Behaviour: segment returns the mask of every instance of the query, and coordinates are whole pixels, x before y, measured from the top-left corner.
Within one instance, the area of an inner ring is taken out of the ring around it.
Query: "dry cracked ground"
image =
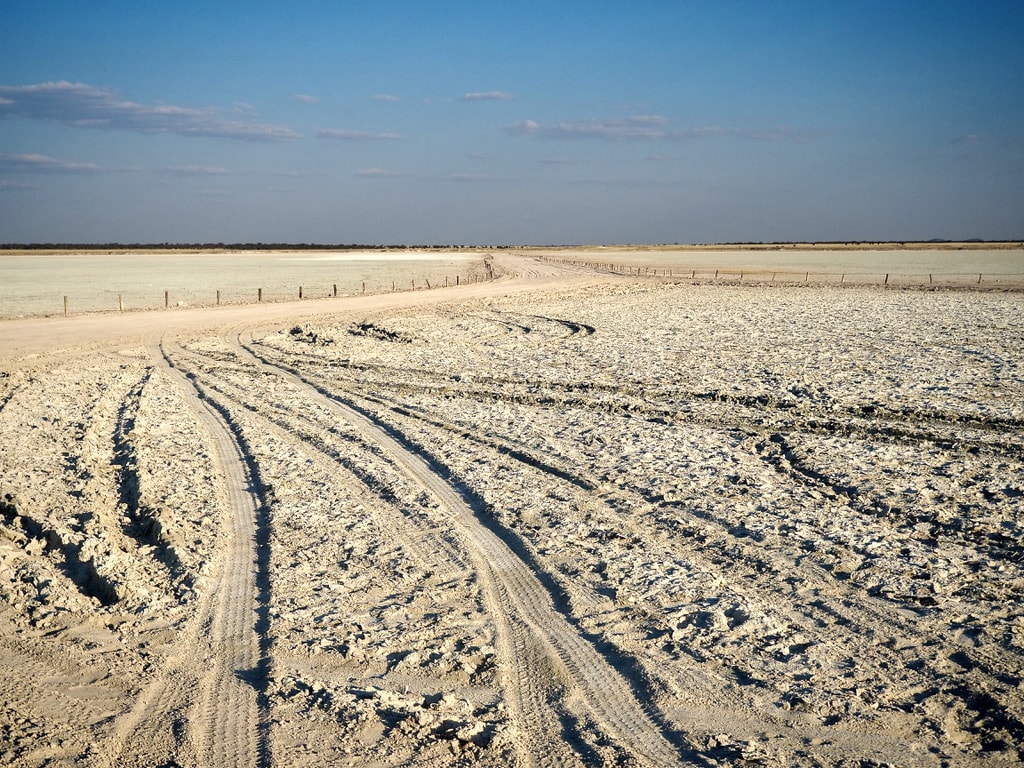
[[[1024,761],[1024,361],[1024,303],[1020,294],[696,285],[612,278],[599,283],[384,312],[344,313],[307,322],[166,335],[146,344],[9,367],[0,373],[0,764],[16,766],[672,766],[1003,766]]]

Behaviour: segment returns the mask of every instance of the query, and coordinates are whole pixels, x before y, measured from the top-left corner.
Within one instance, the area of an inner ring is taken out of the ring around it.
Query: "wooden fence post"
[[[68,298],[66,295],[63,297],[64,309],[64,314],[66,318],[69,314],[69,305]]]
[[[301,284],[298,289],[298,298],[301,300],[303,297],[303,290]]]
[[[333,290],[332,294],[334,298],[337,298],[338,293],[337,288],[337,284],[333,284]]]
[[[889,276],[888,272],[885,276],[884,285],[888,285],[889,280]]]
[[[258,288],[258,302],[262,304],[262,298],[263,290],[262,288]]]
[[[124,311],[123,296],[124,295],[119,293],[118,296],[119,311],[122,312]]]
[[[220,307],[221,301],[221,291],[217,289],[216,294],[216,305]]]
[[[165,300],[165,309],[169,307],[169,291],[165,290],[164,294]]]

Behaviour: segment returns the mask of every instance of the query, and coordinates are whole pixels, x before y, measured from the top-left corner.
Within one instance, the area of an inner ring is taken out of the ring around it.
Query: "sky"
[[[0,25],[0,243],[215,242],[512,245],[967,239],[1024,239],[1024,4],[1019,0],[814,2],[534,0],[326,2],[199,2],[7,0]]]

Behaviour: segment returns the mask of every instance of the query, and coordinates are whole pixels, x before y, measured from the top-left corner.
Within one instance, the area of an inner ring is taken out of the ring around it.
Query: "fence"
[[[633,265],[543,257],[549,262],[578,266],[615,274],[682,279],[704,283],[803,285],[872,286],[899,288],[967,288],[1024,290],[1024,273],[912,273],[852,272],[809,270],[802,271],[786,270],[744,269],[715,267],[653,266]]]
[[[63,295],[63,316],[93,312],[114,311],[118,312],[189,307],[209,307],[280,302],[321,298],[341,298],[354,296],[455,287],[493,279],[494,275],[491,266],[487,264],[478,270],[474,268],[462,274],[424,276],[417,278],[408,277],[383,282],[370,280],[347,284],[341,283],[306,285],[299,285],[292,289],[277,287],[269,290],[259,286],[248,291],[212,289],[203,291],[193,290],[150,292],[135,291],[103,292],[106,298],[93,296],[88,300],[80,296],[78,309],[74,294]],[[24,314],[52,314],[52,309],[40,306],[37,312],[29,311]]]

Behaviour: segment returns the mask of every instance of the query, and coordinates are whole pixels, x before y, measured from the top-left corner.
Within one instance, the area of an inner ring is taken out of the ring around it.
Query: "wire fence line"
[[[393,279],[373,279],[325,284],[321,282],[308,283],[291,287],[278,285],[248,289],[184,288],[161,290],[119,290],[107,289],[91,294],[48,294],[48,298],[39,297],[29,310],[14,314],[0,310],[0,317],[63,315],[67,317],[92,313],[146,311],[163,309],[203,308],[356,296],[444,288],[470,284],[493,278],[490,264],[456,273],[423,275],[418,277],[405,276]]]
[[[899,288],[967,288],[1024,290],[1024,273],[940,272],[931,273],[915,272],[876,272],[809,270],[773,270],[760,268],[742,269],[737,267],[640,265],[544,257],[546,261],[589,268],[615,274],[682,279],[704,283],[710,282],[740,284],[871,286]]]

